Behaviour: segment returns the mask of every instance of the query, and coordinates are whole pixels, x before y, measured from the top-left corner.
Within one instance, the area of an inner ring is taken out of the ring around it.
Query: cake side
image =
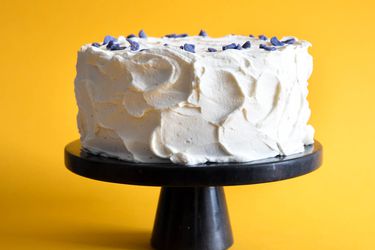
[[[108,44],[84,45],[78,53],[77,74],[75,81],[75,91],[79,112],[77,117],[82,146],[93,153],[139,162],[157,162],[170,161],[181,164],[195,164],[207,162],[224,162],[233,161],[242,162],[302,152],[305,145],[313,143],[314,128],[307,124],[310,114],[307,98],[307,81],[312,71],[312,58],[308,52],[309,43],[288,36],[280,41],[294,40],[293,44],[274,45],[275,41],[243,36],[229,36],[221,38],[212,38],[204,36],[180,37],[116,39],[116,48],[112,50]],[[228,45],[234,44],[238,47],[223,49]],[[250,47],[244,46],[248,42]]]

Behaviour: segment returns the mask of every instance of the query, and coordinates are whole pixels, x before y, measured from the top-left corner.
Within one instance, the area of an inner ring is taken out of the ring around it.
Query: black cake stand
[[[322,164],[322,145],[316,141],[314,145],[305,147],[305,152],[285,157],[278,157],[244,163],[216,163],[191,166],[185,166],[168,163],[156,164],[134,163],[93,155],[83,150],[78,139],[65,147],[65,164],[69,170],[79,175],[97,180],[125,184],[153,186],[162,186],[151,240],[151,244],[155,249],[164,250],[223,250],[229,248],[233,243],[232,235],[223,186],[252,184],[277,181],[304,175],[317,169]]]

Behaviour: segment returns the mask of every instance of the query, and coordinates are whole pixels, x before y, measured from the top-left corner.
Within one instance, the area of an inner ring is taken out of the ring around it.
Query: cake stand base
[[[156,249],[161,250],[224,250],[230,247],[233,243],[231,228],[226,203],[224,191],[222,187],[162,187],[151,241],[151,245]]]

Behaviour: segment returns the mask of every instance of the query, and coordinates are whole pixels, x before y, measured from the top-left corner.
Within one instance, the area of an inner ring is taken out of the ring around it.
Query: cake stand
[[[223,186],[252,184],[277,181],[295,177],[309,173],[318,168],[322,162],[322,145],[316,141],[314,145],[306,146],[305,152],[285,157],[277,157],[245,163],[215,163],[192,166],[185,166],[168,163],[134,163],[93,155],[82,149],[79,140],[72,142],[65,147],[65,164],[69,170],[79,175],[97,180],[125,184],[152,186],[162,186],[151,240],[151,244],[155,249],[164,250],[223,250],[228,248],[233,244],[233,240]]]

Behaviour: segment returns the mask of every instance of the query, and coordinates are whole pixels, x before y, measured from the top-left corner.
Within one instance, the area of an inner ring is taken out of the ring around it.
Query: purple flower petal
[[[246,49],[251,47],[251,45],[250,41],[246,41],[242,46],[242,48]]]
[[[261,40],[265,40],[264,41],[268,39],[265,35],[260,35],[257,37]]]
[[[184,50],[192,53],[195,53],[195,45],[193,44],[189,44],[185,43],[183,47]]]
[[[266,46],[265,44],[261,44],[260,43],[259,48],[263,49],[267,51],[274,51],[277,49],[274,47]]]
[[[123,46],[118,45],[120,44],[115,44],[113,45],[112,45],[110,49],[112,51],[123,50],[127,47]]]
[[[285,44],[281,42],[277,39],[278,38],[274,36],[274,37],[271,38],[270,41],[272,45],[277,46],[282,46]]]
[[[128,41],[130,45],[130,49],[133,51],[137,51],[138,50],[140,46],[139,43],[138,43],[134,41],[129,38],[125,39]]]
[[[185,33],[182,34],[178,34],[177,33],[176,38],[181,38],[186,37],[189,35]]]
[[[226,45],[222,47],[223,50],[232,49],[236,49],[237,45],[238,44],[232,43],[227,45]]]
[[[208,36],[206,32],[207,31],[201,30],[199,34],[199,36],[206,37]]]
[[[170,38],[181,38],[186,37],[189,35],[185,33],[179,34],[171,33],[173,34],[169,34],[165,35],[165,37]]]
[[[109,41],[107,44],[106,48],[109,49],[114,45],[114,41]]]
[[[177,35],[174,33],[170,34],[165,35],[165,37],[170,38],[176,38]]]
[[[114,37],[109,35],[108,35],[106,36],[105,37],[103,43],[103,45],[108,44],[110,41],[115,42],[118,40]]]
[[[147,36],[143,29],[141,31],[140,29],[138,36],[141,38],[147,38]]]
[[[295,38],[290,38],[292,39],[289,39],[282,41],[282,43],[287,44],[293,44],[297,41],[296,40]]]

